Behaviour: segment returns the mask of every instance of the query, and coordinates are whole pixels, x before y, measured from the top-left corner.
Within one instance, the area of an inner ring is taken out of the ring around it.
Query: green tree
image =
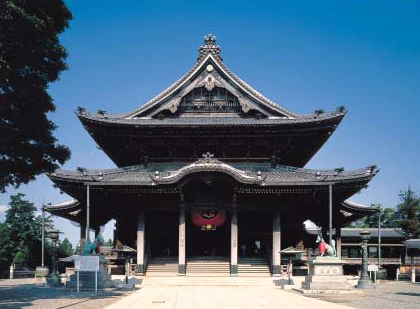
[[[63,238],[65,239],[61,242],[60,243],[58,249],[58,254],[60,258],[65,257],[71,256],[74,253],[72,245],[68,239],[67,238]]]
[[[67,53],[64,47],[60,44],[58,36],[69,26],[69,22],[73,17],[63,0],[1,0],[0,5],[0,155],[0,192],[4,192],[6,187],[10,185],[17,187],[21,184],[34,180],[37,175],[55,170],[61,164],[70,158],[70,152],[67,147],[59,144],[53,134],[57,126],[46,115],[55,111],[55,106],[51,97],[47,92],[48,84],[57,80],[60,73],[67,68],[65,61]]]
[[[399,226],[399,218],[398,214],[395,209],[391,208],[381,208],[380,211],[381,227],[384,228],[398,228]],[[376,212],[376,213],[357,221],[357,227],[366,228],[377,228],[379,224],[379,212]]]
[[[10,257],[11,261],[18,265],[32,267],[36,266],[37,258],[39,261],[39,253],[41,234],[41,223],[39,219],[35,218],[35,214],[36,208],[33,203],[23,199],[24,194],[19,193],[10,197],[9,209],[6,212],[5,227],[7,231],[3,232],[9,236],[8,250],[7,255]],[[0,241],[6,242],[8,241],[4,239]]]
[[[10,233],[5,223],[0,223],[0,278],[2,278],[2,275],[4,271],[6,271],[9,266],[11,258],[10,254],[11,250],[10,241]]]
[[[403,230],[407,237],[413,237],[415,238],[420,237],[420,199],[414,191],[409,187],[408,189],[399,193],[401,203],[397,205],[398,215],[400,218],[400,226]]]

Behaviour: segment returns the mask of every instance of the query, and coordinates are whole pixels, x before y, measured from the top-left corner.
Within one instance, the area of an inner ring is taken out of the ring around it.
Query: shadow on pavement
[[[393,294],[398,295],[411,296],[420,297],[420,293],[408,292],[397,292]]]
[[[32,283],[25,283],[13,285],[3,284],[0,280],[0,308],[5,309],[13,309],[24,308],[33,305],[33,302],[37,300],[49,300],[47,299],[56,300],[81,300],[70,304],[56,304],[58,305],[57,309],[63,309],[81,303],[96,299],[115,298],[125,295],[128,292],[115,289],[99,290],[98,292],[90,291],[81,291],[78,293],[73,290],[62,288],[54,288],[46,287],[41,284]]]

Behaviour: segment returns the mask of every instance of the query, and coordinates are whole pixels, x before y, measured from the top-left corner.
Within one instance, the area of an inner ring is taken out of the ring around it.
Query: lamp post
[[[57,230],[52,230],[47,232],[48,236],[53,242],[52,266],[52,270],[50,275],[47,280],[48,285],[54,287],[58,287],[62,285],[61,280],[58,274],[58,262],[57,249],[57,245],[59,238],[59,233],[61,233]]]
[[[360,232],[361,238],[363,243],[362,244],[363,255],[362,256],[362,269],[360,278],[356,286],[356,288],[365,289],[374,288],[374,286],[368,274],[368,266],[367,262],[368,254],[367,245],[368,241],[370,238],[371,232],[367,230],[362,230],[364,231]]]
[[[381,204],[371,204],[372,207],[376,207],[377,208],[378,220],[378,269],[381,268],[381,213],[382,215],[381,208]]]

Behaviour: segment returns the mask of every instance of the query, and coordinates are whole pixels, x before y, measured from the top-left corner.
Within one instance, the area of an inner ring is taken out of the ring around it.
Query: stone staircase
[[[222,276],[224,277],[216,276],[176,276],[168,277],[148,276],[143,277],[141,286],[242,286],[265,287],[270,287],[274,288],[278,286],[275,281],[272,277],[238,277]]]
[[[224,258],[210,258],[204,257],[206,258],[198,258],[188,259],[186,269],[186,275],[191,277],[196,276],[205,277],[209,276],[213,277],[217,276],[218,277],[230,276],[230,263],[228,259]]]
[[[262,277],[267,277],[271,276],[270,270],[269,266],[267,262],[264,258],[240,258],[238,262],[238,276],[251,277],[251,276]]]
[[[154,258],[150,259],[146,270],[146,276],[159,276],[163,277],[172,276],[177,276],[178,272],[178,258],[174,258],[170,257],[172,258]]]

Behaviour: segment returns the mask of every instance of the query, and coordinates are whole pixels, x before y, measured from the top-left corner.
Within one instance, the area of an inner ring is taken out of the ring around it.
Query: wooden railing
[[[380,261],[382,265],[387,264],[399,265],[402,264],[401,258],[381,258]],[[342,257],[342,260],[346,262],[346,264],[359,265],[361,265],[362,262],[362,258],[354,258]],[[368,264],[378,264],[378,258],[368,258],[367,260]]]

